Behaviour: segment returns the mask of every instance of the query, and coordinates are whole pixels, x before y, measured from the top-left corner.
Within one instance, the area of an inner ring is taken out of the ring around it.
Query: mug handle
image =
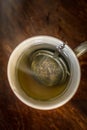
[[[85,53],[87,52],[87,41],[84,42],[79,45],[79,46],[74,49],[74,51],[77,57],[79,57]]]

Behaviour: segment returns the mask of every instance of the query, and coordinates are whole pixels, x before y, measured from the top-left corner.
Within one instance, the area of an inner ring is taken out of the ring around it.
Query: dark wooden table
[[[78,91],[72,99],[71,101],[70,101],[65,105],[57,109],[49,111],[42,111],[33,109],[25,105],[20,101],[19,101],[13,93],[9,85],[7,78],[7,65],[9,57],[11,53],[18,44],[27,38],[37,35],[50,35],[58,38],[68,42],[69,46],[73,49],[82,42],[86,40],[87,40],[87,1],[85,0],[37,0],[0,0],[0,130],[87,130],[87,53],[79,59],[81,66],[81,71],[82,73],[81,80]]]

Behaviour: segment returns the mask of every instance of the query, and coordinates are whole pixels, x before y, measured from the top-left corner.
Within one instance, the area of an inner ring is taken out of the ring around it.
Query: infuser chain
[[[64,49],[66,44],[63,42],[63,44],[58,46],[56,46],[56,49],[54,53],[54,58],[60,56],[58,55],[62,52],[60,51]]]

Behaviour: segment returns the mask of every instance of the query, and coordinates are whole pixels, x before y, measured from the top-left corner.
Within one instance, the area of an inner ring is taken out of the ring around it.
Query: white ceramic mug
[[[79,62],[77,57],[78,57],[84,53],[87,52],[87,42],[85,42],[75,49],[75,54],[74,52],[71,48],[62,41],[56,38],[49,36],[37,36],[28,39],[24,41],[16,47],[10,57],[8,62],[7,73],[9,83],[11,88],[15,94],[22,102],[31,107],[37,109],[44,110],[48,110],[57,108],[65,104],[66,103],[73,97],[77,90],[80,82],[80,77],[81,75]],[[23,53],[28,48],[30,48],[30,51],[32,51],[32,46],[34,50],[34,47],[38,49],[38,44],[41,48],[43,43],[45,44],[43,45],[47,47],[45,48],[49,48],[49,46],[52,46],[54,50],[55,49],[59,47],[63,47],[63,49],[62,50],[65,55],[67,55],[70,67],[70,77],[69,81],[67,85],[67,90],[59,96],[53,100],[47,101],[39,101],[32,98],[28,96],[27,95],[21,88],[21,87],[17,85],[15,77],[15,67],[18,61],[18,59]],[[64,44],[64,48],[63,46]]]

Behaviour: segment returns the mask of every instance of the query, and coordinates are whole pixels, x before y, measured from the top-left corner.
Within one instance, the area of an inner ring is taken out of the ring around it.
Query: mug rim
[[[34,100],[30,98],[30,102],[29,99],[29,95],[27,98],[27,95],[25,96],[24,97],[22,96],[26,94],[24,92],[20,90],[21,92],[21,94],[18,90],[17,92],[17,87],[14,85],[13,85],[11,77],[11,64],[14,56],[17,60],[17,58],[25,49],[31,45],[32,47],[32,42],[36,42],[36,44],[38,40],[39,42],[44,41],[48,41],[49,43],[49,40],[51,44],[55,42],[55,44],[58,44],[59,42],[60,45],[64,42],[62,41],[57,38],[51,36],[39,35],[40,36],[35,36],[27,39],[22,42],[15,48],[10,56],[8,63],[7,70],[7,75],[10,86],[14,93],[18,98],[19,99],[25,104],[33,108],[41,110],[49,110],[57,108],[65,104],[66,103],[73,97],[77,90],[79,86],[80,81],[81,73],[79,62],[73,50],[67,45],[66,46],[64,50],[67,51],[67,48],[70,53],[69,56],[73,56],[72,57],[74,60],[73,67],[75,63],[76,66],[75,67],[77,68],[76,71],[77,72],[76,75],[78,76],[73,75],[75,76],[74,81],[75,86],[74,89],[72,88],[73,91],[72,91],[71,95],[70,92],[69,94],[67,89],[67,94],[68,93],[66,96],[68,97],[61,96],[61,100],[63,101],[59,102],[57,101],[58,99],[53,102],[53,105],[49,103],[51,102],[47,101],[49,102],[45,102],[45,106],[42,102],[39,101],[39,104],[41,105],[36,104],[36,102],[32,101]],[[76,79],[77,77],[77,81],[75,81]],[[22,50],[19,49],[22,48]],[[13,66],[15,67],[14,64]],[[18,51],[18,55],[17,53]]]

